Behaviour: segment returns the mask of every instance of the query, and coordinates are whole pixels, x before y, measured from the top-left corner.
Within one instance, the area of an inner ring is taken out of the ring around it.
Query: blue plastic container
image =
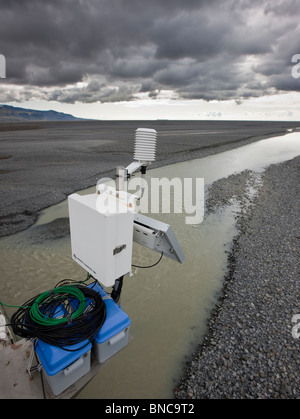
[[[70,349],[72,351],[65,350],[53,345],[46,343],[39,339],[38,340],[36,346],[36,352],[41,363],[42,363],[44,374],[51,389],[54,395],[57,396],[88,372],[89,372],[91,364],[91,352],[92,344],[87,339],[74,345],[66,346],[66,349]],[[56,307],[56,311],[53,317],[57,318],[61,316],[66,312],[63,304]]]
[[[48,344],[40,340],[38,340],[36,347],[36,351],[39,359],[43,366],[44,374],[51,389],[54,395],[57,396],[74,383],[90,371],[91,361],[91,352],[92,344],[87,340],[71,346],[67,346],[66,348],[74,350],[71,352]],[[87,345],[83,347],[86,343]]]
[[[102,327],[94,339],[92,343],[93,344],[92,349],[96,359],[99,363],[103,363],[126,346],[128,344],[129,336],[129,330],[131,323],[131,321],[126,313],[122,309],[104,290],[98,283],[90,288],[98,292],[99,292],[105,303],[106,307],[106,319]]]

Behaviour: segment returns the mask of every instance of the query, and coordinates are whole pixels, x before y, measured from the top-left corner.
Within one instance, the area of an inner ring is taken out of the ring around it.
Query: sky
[[[98,119],[215,119],[286,120],[300,120],[300,4],[299,0],[0,0],[0,54],[5,57],[6,78],[0,78],[0,103],[10,105],[44,110],[51,109],[72,114],[78,117]]]

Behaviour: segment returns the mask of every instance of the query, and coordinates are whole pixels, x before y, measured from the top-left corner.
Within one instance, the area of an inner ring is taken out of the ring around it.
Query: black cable
[[[117,303],[119,303],[120,298],[123,285],[123,276],[116,280],[111,293],[111,298]],[[157,265],[161,260],[163,256],[163,252],[162,252],[159,260],[155,263],[149,266],[144,266],[132,265],[132,267],[139,268],[148,269],[153,267]]]
[[[10,325],[15,334],[24,338],[29,339],[37,338],[44,342],[61,348],[70,351],[75,351],[75,349],[66,348],[87,340],[89,341],[80,348],[77,348],[76,351],[83,348],[89,344],[94,338],[103,325],[106,318],[106,306],[100,294],[85,285],[76,284],[71,286],[78,288],[84,295],[86,307],[83,313],[75,319],[72,319],[72,313],[76,312],[80,302],[74,295],[66,293],[52,295],[50,290],[49,297],[44,299],[42,303],[38,306],[39,310],[46,319],[49,318],[49,325],[40,324],[35,322],[30,314],[31,307],[36,304],[36,300],[39,296],[34,297],[17,310],[12,316]],[[59,317],[66,319],[65,323],[57,324],[53,324],[50,321]]]
[[[122,289],[123,285],[123,276],[116,280],[111,293],[111,298],[117,303],[119,302]]]
[[[91,274],[88,273],[86,279],[82,281],[76,281],[72,279],[67,278],[60,281],[55,285],[55,288],[65,285],[84,284],[91,278],[93,278],[95,280],[91,275]]]
[[[159,264],[162,259],[162,258],[164,254],[162,251],[160,258],[157,262],[152,265],[148,266],[143,266],[133,265],[132,263],[132,267],[139,268],[141,268],[146,269],[151,268]]]

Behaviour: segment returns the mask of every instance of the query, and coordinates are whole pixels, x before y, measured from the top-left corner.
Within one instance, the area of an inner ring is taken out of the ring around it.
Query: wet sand
[[[106,176],[114,177],[116,166],[129,164],[132,160],[135,130],[140,127],[147,127],[156,129],[159,135],[157,151],[157,160],[152,167],[157,167],[218,153],[268,137],[286,132],[287,128],[295,127],[300,124],[288,122],[243,122],[221,121],[77,121],[73,122],[13,123],[0,123],[0,237],[23,230],[35,223],[38,212],[65,199],[68,195],[78,190],[95,185],[100,178]]]

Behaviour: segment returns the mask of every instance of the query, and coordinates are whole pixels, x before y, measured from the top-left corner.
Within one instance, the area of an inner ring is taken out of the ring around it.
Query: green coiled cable
[[[86,306],[85,301],[85,297],[81,290],[75,287],[71,286],[61,286],[50,291],[46,291],[38,296],[31,307],[29,312],[32,319],[37,323],[41,325],[48,326],[62,324],[70,321],[70,318],[75,319],[82,315],[84,311]],[[44,302],[44,301],[57,295],[58,299],[61,299],[61,294],[66,295],[71,295],[78,299],[79,305],[78,309],[68,317],[50,317],[46,314],[40,311],[40,307]]]

